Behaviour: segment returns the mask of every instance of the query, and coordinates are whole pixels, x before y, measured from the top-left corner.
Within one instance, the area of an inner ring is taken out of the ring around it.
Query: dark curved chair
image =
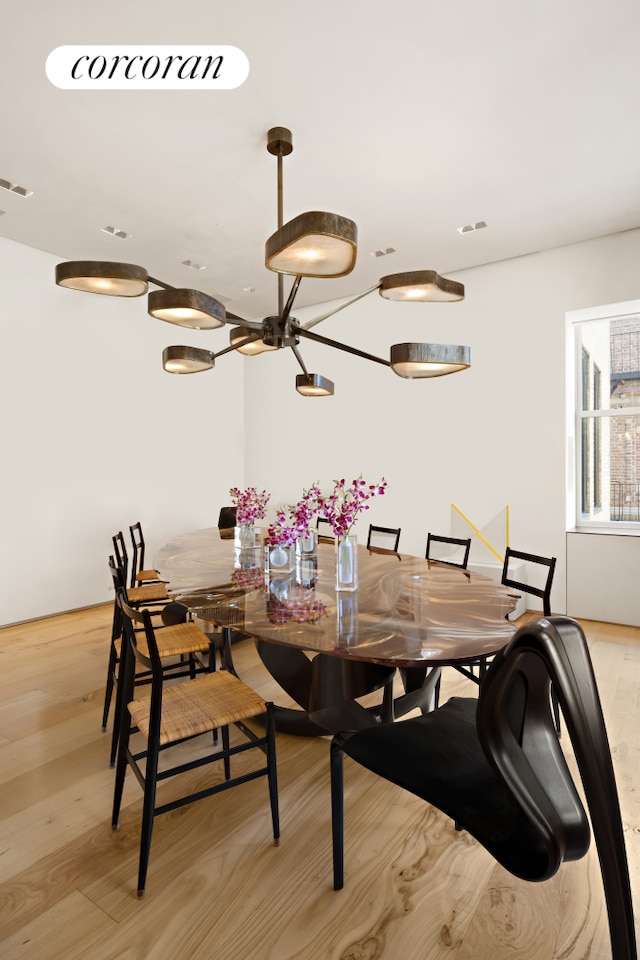
[[[608,913],[613,960],[636,960],[637,954],[628,867],[617,790],[599,696],[584,634],[578,622],[565,617],[551,617],[528,622],[495,657],[480,686],[478,699],[454,698],[428,715],[333,737],[331,749],[331,778],[335,890],[343,887],[343,752],[371,771],[435,805],[476,838],[504,868],[522,879],[539,882],[554,875],[563,861],[583,858],[590,843],[590,823],[567,765],[556,732],[550,697],[551,681],[562,709],[579,770],[598,852]]]
[[[425,558],[431,561],[459,567],[463,569],[467,569],[469,555],[471,543],[471,538],[458,538],[436,535],[429,532],[427,540]],[[451,554],[447,554],[446,558],[438,555],[438,544],[444,544],[464,549],[462,558],[458,561],[450,559]]]

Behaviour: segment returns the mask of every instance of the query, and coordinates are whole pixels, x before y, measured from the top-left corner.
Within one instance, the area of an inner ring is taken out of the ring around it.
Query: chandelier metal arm
[[[380,289],[382,283],[378,282],[375,285],[345,301],[336,307],[313,319],[304,324],[300,329],[307,330],[314,326],[339,312],[350,305],[367,296],[373,292]]]
[[[291,289],[285,306],[281,314],[282,321],[285,322],[288,318],[292,308],[302,277],[298,275],[295,279]]]
[[[306,378],[309,379],[309,374],[299,351],[296,346],[292,346],[291,348]]]
[[[235,345],[230,345],[217,352],[213,354],[214,360],[226,354],[237,350],[237,344],[233,344]],[[247,337],[244,342],[249,342],[255,338],[251,337]]]
[[[148,276],[148,282],[153,284],[164,289],[175,289],[174,285],[168,284],[153,277]]]
[[[392,366],[389,361],[375,356],[366,352],[342,343],[333,340],[312,332],[305,327],[301,327],[296,324],[292,327],[294,333],[303,337],[323,344],[382,365],[388,367]]]

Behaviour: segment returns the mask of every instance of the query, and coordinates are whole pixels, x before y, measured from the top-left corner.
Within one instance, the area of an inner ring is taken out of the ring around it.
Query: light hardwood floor
[[[113,771],[108,766],[109,737],[100,726],[112,608],[105,606],[0,630],[0,956],[5,960],[293,960],[545,960],[603,960],[611,955],[595,847],[583,861],[564,865],[555,878],[543,884],[526,884],[510,876],[470,837],[429,806],[346,761],[346,877],[344,891],[332,890],[328,760],[328,738],[311,740],[277,735],[282,837],[278,848],[272,844],[265,780],[259,780],[156,819],[146,896],[138,901],[135,892],[142,792],[129,774],[119,832],[110,828]],[[585,622],[606,717],[620,794],[636,909],[640,906],[640,630]],[[277,694],[249,641],[233,646],[240,675],[267,696]],[[451,669],[445,672],[443,697],[475,689]]]

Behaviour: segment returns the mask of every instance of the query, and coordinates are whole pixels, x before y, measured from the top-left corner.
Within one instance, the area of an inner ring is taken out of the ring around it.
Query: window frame
[[[602,403],[602,371],[597,364],[589,363],[585,379],[585,353],[591,361],[590,352],[583,345],[580,328],[585,324],[601,321],[640,317],[640,300],[635,300],[572,311],[566,313],[567,327],[567,381],[566,386],[567,416],[566,529],[625,535],[633,534],[640,535],[640,521],[620,520],[603,520],[584,513],[583,506],[593,498],[593,508],[596,513],[602,511],[602,489],[601,476],[596,479],[598,471],[594,471],[594,489],[590,488],[589,470],[585,470],[585,455],[590,463],[596,456],[601,464],[602,450],[602,427],[604,418],[640,417],[640,405],[609,409],[593,409],[597,388],[593,371],[596,367],[600,398]],[[585,451],[585,441],[591,446]]]

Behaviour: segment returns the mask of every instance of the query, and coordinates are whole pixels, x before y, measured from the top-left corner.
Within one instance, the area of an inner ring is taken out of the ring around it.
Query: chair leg
[[[102,728],[105,732],[107,728],[108,716],[113,692],[114,684],[118,662],[118,652],[116,646],[116,641],[122,638],[122,626],[121,613],[116,603],[113,616],[111,640],[105,696],[103,712]]]
[[[123,675],[124,671],[121,657],[119,668],[119,675],[115,685],[116,693],[113,725],[110,756],[110,766],[115,767],[118,750],[119,738],[123,725],[128,722],[128,711],[126,706],[130,698],[124,696],[125,682]],[[131,687],[133,690],[133,672],[131,678]],[[123,638],[123,651],[125,642]],[[134,672],[134,666],[130,669]]]
[[[223,759],[225,780],[229,780],[231,775],[230,766],[230,759],[226,752],[229,750],[229,727],[226,725],[221,728],[222,740],[222,745],[225,755]]]
[[[380,718],[382,723],[389,723],[395,721],[394,699],[393,676],[391,680],[384,684],[383,691],[383,698],[381,716]]]
[[[114,686],[114,678],[118,660],[117,652],[114,641],[112,640],[109,658],[108,669],[103,712],[102,725],[103,733],[107,730],[108,717]]]
[[[144,895],[154,820],[159,749],[158,743],[148,743],[144,784],[143,814],[142,818],[137,896],[140,898]]]
[[[331,742],[330,755],[332,832],[334,890],[342,889],[344,884],[344,807],[343,784],[343,751],[335,739]]]
[[[131,719],[126,706],[128,699],[123,697],[123,692],[132,693],[134,668],[131,662],[131,656],[126,655],[126,644],[123,642],[119,683],[117,688],[116,711],[114,719],[114,731],[118,748],[112,815],[112,830],[118,829],[121,803],[127,764],[127,757],[131,728]],[[124,700],[124,710],[122,706]]]
[[[266,726],[267,730],[267,763],[268,779],[270,802],[272,819],[274,842],[277,846],[279,842],[280,833],[276,759],[275,737],[276,735],[273,703],[269,702],[267,706]]]

